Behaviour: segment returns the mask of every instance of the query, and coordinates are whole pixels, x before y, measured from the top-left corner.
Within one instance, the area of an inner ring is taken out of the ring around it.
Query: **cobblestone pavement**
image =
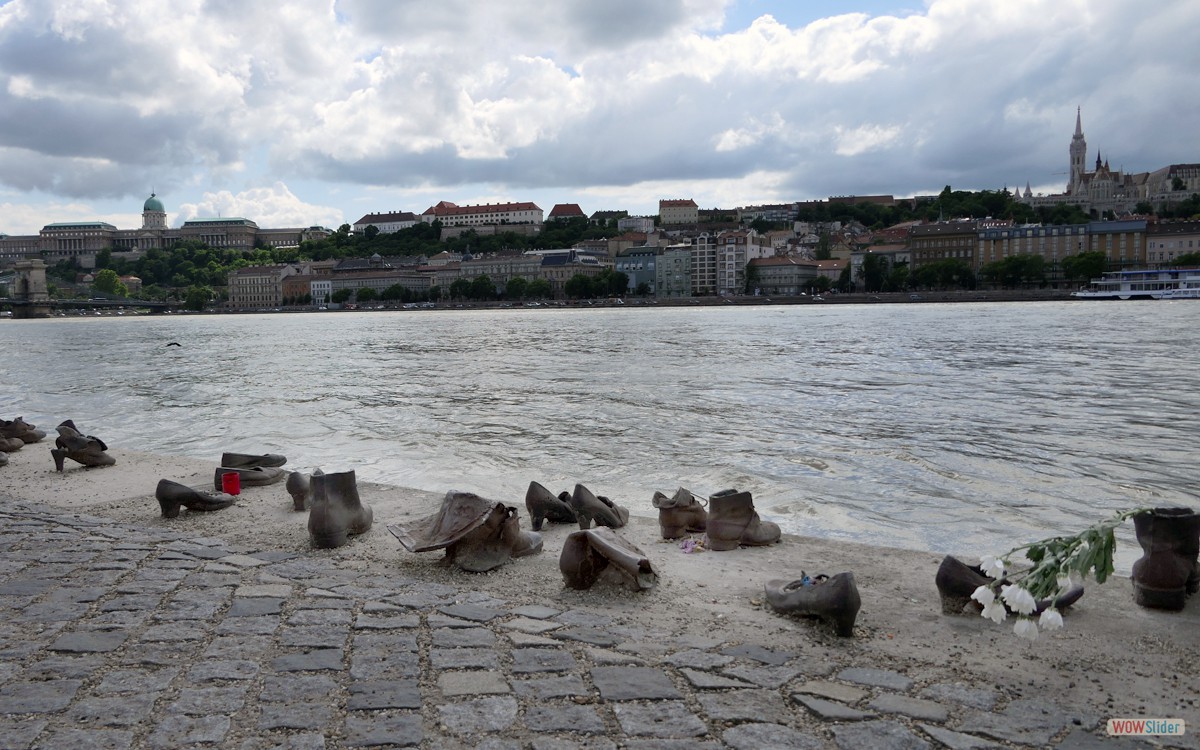
[[[714,637],[683,639],[614,620],[601,612],[512,605],[477,591],[340,569],[328,559],[230,546],[221,540],[120,525],[98,518],[9,507],[0,512],[0,745],[4,748],[285,748],[402,747],[439,748],[822,748],[1149,747],[1102,737],[1101,718],[1025,699],[1009,700],[989,687],[923,680],[869,666],[805,659],[800,654]]]

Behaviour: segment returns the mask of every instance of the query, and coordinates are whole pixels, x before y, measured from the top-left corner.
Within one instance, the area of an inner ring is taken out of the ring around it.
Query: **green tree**
[[[526,293],[526,298],[538,300],[547,299],[553,297],[553,290],[548,280],[540,277],[531,281],[528,286]]]
[[[364,235],[368,242],[374,239],[380,232],[379,228],[374,225],[368,225],[364,231]]]
[[[760,274],[758,266],[752,263],[747,263],[744,275],[744,293],[748,295],[753,295],[760,282]]]
[[[495,299],[496,295],[496,287],[488,275],[481,275],[471,280],[469,296],[473,299],[486,301]]]
[[[331,302],[338,304],[345,304],[353,295],[355,290],[348,288],[342,288],[332,293],[331,298]]]
[[[1099,251],[1089,251],[1066,257],[1062,262],[1063,275],[1068,282],[1078,282],[1085,283],[1094,278],[1100,277],[1107,268],[1107,259],[1104,253]]]
[[[1195,267],[1200,266],[1200,252],[1193,252],[1180,255],[1174,259],[1173,264],[1180,267]]]
[[[96,290],[103,293],[119,297],[127,297],[128,290],[125,284],[121,282],[116,272],[111,269],[103,269],[94,276],[92,287]]]
[[[363,287],[356,290],[355,296],[356,302],[367,302],[376,300],[378,295],[375,289],[370,287]]]
[[[513,300],[519,300],[524,298],[528,291],[529,283],[525,278],[517,276],[510,279],[505,286],[505,298]]]
[[[865,292],[872,293],[882,291],[887,276],[889,272],[889,263],[887,257],[868,253],[863,256],[861,265],[859,269],[859,277],[863,284]]]
[[[818,244],[814,254],[815,260],[827,260],[831,258],[831,239],[828,231],[821,231],[818,236]]]
[[[213,288],[205,286],[195,285],[188,288],[184,301],[184,305],[186,309],[196,311],[203,310],[210,302],[213,298],[214,294]]]
[[[564,284],[564,292],[569,299],[580,299],[589,298],[594,296],[592,282],[591,278],[583,274],[575,274]]]
[[[465,299],[470,296],[471,286],[471,282],[462,278],[458,278],[453,281],[450,286],[449,291],[451,299]]]

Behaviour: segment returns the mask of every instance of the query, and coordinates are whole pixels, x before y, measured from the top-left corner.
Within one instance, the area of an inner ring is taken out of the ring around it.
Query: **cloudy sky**
[[[612,208],[653,215],[660,198],[693,198],[703,208],[881,193],[906,196],[956,189],[996,189],[1032,183],[1035,191],[1061,190],[1078,106],[1093,163],[1097,149],[1115,170],[1148,171],[1173,163],[1200,161],[1200,106],[1194,77],[1200,69],[1200,2],[1127,0],[504,0],[0,0],[0,233],[33,234],[49,222],[103,219],[123,228],[139,227],[141,205],[152,189],[164,201],[172,227],[196,216],[246,216],[264,227],[338,225],[374,211],[421,211],[442,199],[464,204],[532,200],[548,212],[555,203],[578,203],[586,213]]]

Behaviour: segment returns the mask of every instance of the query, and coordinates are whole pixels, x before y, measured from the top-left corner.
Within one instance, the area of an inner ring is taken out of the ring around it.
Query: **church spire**
[[[1081,125],[1081,106],[1077,108],[1077,117],[1075,131],[1074,136],[1078,138],[1082,138],[1083,136]]]

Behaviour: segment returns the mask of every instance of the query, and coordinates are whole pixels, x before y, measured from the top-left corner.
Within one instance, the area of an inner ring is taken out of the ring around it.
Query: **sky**
[[[1098,153],[1114,168],[1136,173],[1199,160],[1200,103],[1193,77],[1200,68],[1200,2],[1117,0],[516,0],[172,0],[0,0],[0,234],[34,234],[47,223],[102,220],[124,229],[140,227],[142,204],[152,191],[163,201],[172,227],[194,217],[243,216],[263,227],[338,226],[373,212],[422,211],[443,199],[461,205],[532,200],[547,213],[558,202],[652,216],[660,199],[692,198],[703,209],[822,199],[837,195],[927,195],[942,191],[1025,187],[1047,194],[1063,190],[1077,109],[1081,110],[1090,166]]]

